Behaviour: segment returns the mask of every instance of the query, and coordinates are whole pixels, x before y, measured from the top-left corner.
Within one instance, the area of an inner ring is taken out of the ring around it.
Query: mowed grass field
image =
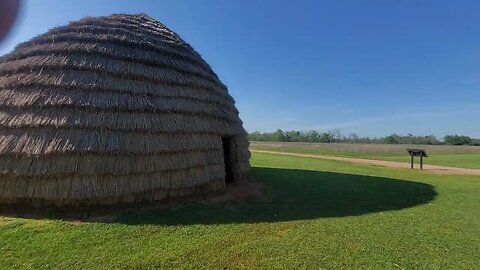
[[[426,164],[466,168],[480,169],[480,146],[447,146],[441,145],[437,146],[429,145],[392,145],[370,144],[330,144],[308,143],[281,143],[259,142],[252,142],[251,149],[275,151],[294,153],[311,154],[361,158],[369,159],[404,162],[410,162],[410,158],[406,150],[408,148],[424,148],[430,156],[424,160]],[[416,161],[418,164],[418,157]]]
[[[181,268],[185,269],[272,268],[295,269],[301,268],[334,269],[478,269],[480,260],[480,176],[435,175],[417,171],[386,168],[307,158],[254,153],[251,162],[253,166],[252,175],[266,187],[263,198],[252,198],[237,202],[209,203],[192,203],[169,208],[142,208],[116,213],[111,221],[83,222],[67,221],[51,216],[41,219],[29,219],[10,217],[0,217],[0,269],[116,269]]]

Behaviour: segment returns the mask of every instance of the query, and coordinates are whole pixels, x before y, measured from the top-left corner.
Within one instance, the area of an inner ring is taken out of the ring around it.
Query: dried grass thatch
[[[196,193],[222,190],[225,185],[225,169],[222,137],[232,138],[234,178],[241,181],[250,170],[249,161],[248,141],[233,100],[226,87],[199,54],[171,30],[144,14],[136,15],[117,14],[108,17],[88,18],[52,30],[18,46],[13,52],[0,58],[0,203],[27,202],[37,204],[96,204],[157,200]]]

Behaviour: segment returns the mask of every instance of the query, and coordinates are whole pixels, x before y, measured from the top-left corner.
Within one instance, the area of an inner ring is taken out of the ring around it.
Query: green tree
[[[452,145],[468,145],[472,143],[472,138],[471,138],[467,136],[452,135],[448,135],[444,137],[444,140],[445,144]]]
[[[397,134],[393,134],[389,136],[388,136],[383,139],[384,143],[389,144],[398,144],[400,143],[400,139],[398,135]]]
[[[286,141],[286,137],[284,132],[280,129],[276,130],[272,135],[272,140],[275,141],[280,142],[284,142]]]
[[[286,131],[285,134],[287,138],[288,141],[295,142],[300,142],[304,139],[299,131]]]

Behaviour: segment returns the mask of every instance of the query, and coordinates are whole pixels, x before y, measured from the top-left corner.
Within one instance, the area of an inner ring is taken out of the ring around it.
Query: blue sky
[[[224,0],[120,1],[87,0],[79,1],[47,0],[37,1],[32,0],[23,2],[21,15],[14,29],[0,48],[0,55],[11,51],[15,45],[49,29],[86,16],[107,15],[114,13],[145,13],[160,21],[179,34],[202,55],[228,87],[231,94],[236,100],[246,130],[272,131],[276,129],[323,130],[338,128],[345,134],[354,132],[360,135],[381,136],[393,133],[441,136],[456,133],[480,137],[480,1],[399,0],[263,1]]]

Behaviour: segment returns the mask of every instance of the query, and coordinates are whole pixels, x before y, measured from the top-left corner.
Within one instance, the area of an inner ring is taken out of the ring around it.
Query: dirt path
[[[342,157],[323,155],[299,154],[295,153],[281,152],[261,150],[250,150],[251,152],[256,153],[261,153],[281,155],[290,156],[303,157],[323,159],[328,160],[343,161],[360,164],[373,165],[394,168],[400,168],[409,169],[411,164],[407,163],[391,161],[373,160],[357,158]],[[452,167],[432,165],[424,165],[424,170],[430,172],[440,174],[472,175],[480,175],[480,169],[475,169]]]

